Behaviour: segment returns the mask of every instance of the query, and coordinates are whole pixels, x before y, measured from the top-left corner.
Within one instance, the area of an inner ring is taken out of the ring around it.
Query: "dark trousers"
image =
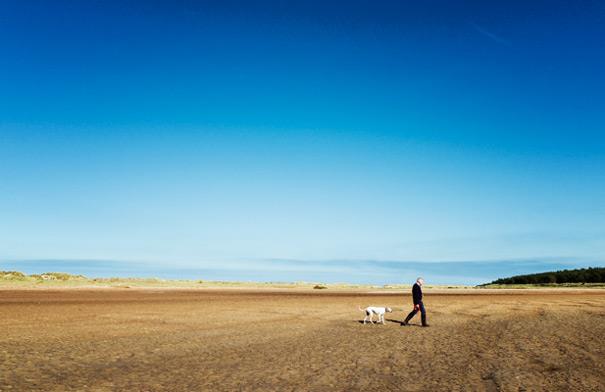
[[[417,305],[419,305],[419,309],[421,313],[421,317],[422,325],[426,325],[427,324],[426,319],[426,311],[422,301]],[[406,324],[416,315],[418,311],[415,307],[408,315],[403,323]]]

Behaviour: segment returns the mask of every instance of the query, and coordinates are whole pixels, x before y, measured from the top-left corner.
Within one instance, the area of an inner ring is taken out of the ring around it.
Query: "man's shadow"
[[[398,320],[394,319],[386,319],[385,317],[385,321],[395,323],[399,325],[402,325],[403,321]],[[407,326],[419,326],[421,325],[417,324],[408,323]]]
[[[385,322],[395,323],[396,324],[401,325],[402,323],[402,321],[400,320],[385,318]],[[357,323],[362,324],[364,324],[363,320],[357,320]],[[420,325],[414,324],[407,324],[410,326],[418,326]],[[367,323],[368,324],[370,324],[369,320]],[[373,323],[377,323],[376,321]]]
[[[399,321],[395,320],[385,319],[385,322],[393,322],[400,323]],[[362,320],[356,320],[356,322],[360,324],[364,324],[364,321]],[[382,324],[375,320],[374,319],[374,324]],[[368,321],[365,323],[370,325],[373,323],[371,323]]]

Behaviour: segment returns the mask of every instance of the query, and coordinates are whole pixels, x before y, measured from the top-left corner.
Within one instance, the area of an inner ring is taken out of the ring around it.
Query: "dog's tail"
[[[362,312],[366,310],[364,309],[362,309],[361,306],[358,305],[358,307],[359,311],[363,311]]]

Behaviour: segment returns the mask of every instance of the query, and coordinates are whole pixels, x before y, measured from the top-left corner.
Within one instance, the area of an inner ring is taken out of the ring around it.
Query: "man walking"
[[[426,319],[426,311],[422,299],[422,291],[421,287],[423,286],[424,282],[423,278],[419,277],[416,282],[413,286],[412,293],[413,298],[414,308],[408,315],[401,325],[404,326],[410,325],[408,323],[417,313],[419,310],[421,313],[421,320],[423,328],[428,326]]]

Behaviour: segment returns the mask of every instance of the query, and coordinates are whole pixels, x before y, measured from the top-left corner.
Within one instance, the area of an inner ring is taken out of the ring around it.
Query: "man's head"
[[[424,282],[424,279],[422,277],[418,277],[416,281],[416,282],[419,286],[423,286]]]

